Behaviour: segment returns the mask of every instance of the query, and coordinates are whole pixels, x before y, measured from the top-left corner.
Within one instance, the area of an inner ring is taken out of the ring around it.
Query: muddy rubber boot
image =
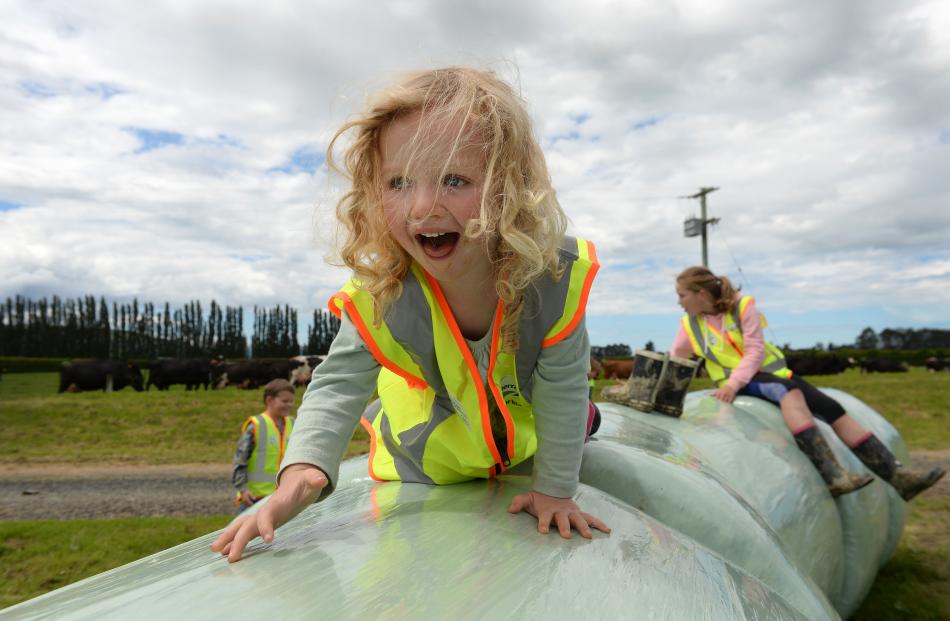
[[[799,448],[810,460],[826,483],[831,494],[834,497],[855,491],[871,483],[874,479],[873,475],[851,473],[841,466],[830,447],[825,440],[817,426],[814,425],[794,435],[795,440]]]
[[[670,356],[659,382],[656,392],[655,401],[655,411],[673,417],[678,417],[682,415],[684,401],[691,382],[695,375],[699,366],[698,362],[687,359]]]
[[[895,488],[898,493],[905,501],[909,501],[923,491],[935,484],[947,472],[942,468],[937,467],[927,471],[905,467],[881,441],[875,435],[870,435],[858,445],[852,448],[852,452],[872,471]]]
[[[636,350],[630,376],[626,383],[618,386],[602,393],[608,399],[634,408],[646,412],[653,412],[657,388],[668,360],[667,354],[648,351]]]

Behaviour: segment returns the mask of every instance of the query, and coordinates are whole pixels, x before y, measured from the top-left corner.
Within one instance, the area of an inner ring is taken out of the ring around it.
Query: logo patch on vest
[[[471,429],[471,425],[469,419],[465,410],[460,401],[458,401],[454,395],[450,395],[450,400],[452,404],[454,410],[459,417],[467,428]]]
[[[509,406],[516,405],[520,405],[522,402],[517,386],[515,378],[511,376],[504,376],[501,381],[499,387],[505,404]]]

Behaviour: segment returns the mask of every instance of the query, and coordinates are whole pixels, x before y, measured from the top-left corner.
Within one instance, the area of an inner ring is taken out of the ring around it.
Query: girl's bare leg
[[[853,447],[868,437],[868,431],[863,428],[855,419],[846,414],[831,423],[835,432],[847,446]]]
[[[780,401],[780,409],[787,427],[794,433],[798,430],[814,422],[814,417],[808,408],[803,395],[800,390],[795,389],[788,392],[786,396]]]

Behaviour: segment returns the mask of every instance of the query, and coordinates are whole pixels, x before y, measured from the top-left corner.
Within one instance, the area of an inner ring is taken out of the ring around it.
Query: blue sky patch
[[[217,146],[226,147],[243,148],[243,146],[237,138],[223,134],[218,134],[217,136],[211,139],[202,140],[201,142],[203,142]]]
[[[118,95],[128,92],[117,86],[106,83],[93,83],[85,86],[85,91],[98,97],[102,100],[107,100],[117,95]]]
[[[229,255],[233,258],[245,262],[250,263],[254,263],[269,259],[271,255],[265,255]]]
[[[289,161],[280,166],[270,169],[270,172],[282,172],[288,174],[293,174],[302,173],[312,174],[323,165],[325,160],[324,155],[312,146],[304,146],[297,149],[291,156]]]
[[[589,113],[581,113],[577,114],[572,114],[568,116],[576,125],[580,125],[584,123],[592,117]]]
[[[153,130],[142,128],[128,127],[123,129],[136,136],[140,140],[141,146],[135,151],[136,155],[171,145],[179,145],[184,143],[184,136],[182,133],[160,130]]]
[[[647,118],[639,120],[632,125],[632,129],[635,131],[640,131],[655,125],[659,124],[659,117],[652,116]]]
[[[50,86],[34,80],[22,80],[19,84],[22,89],[31,97],[45,99],[57,96],[57,94]]]
[[[18,209],[24,207],[24,205],[17,203],[12,202],[3,200],[0,200],[0,212],[6,211],[10,211]]]
[[[938,135],[938,142],[945,144],[950,144],[950,129],[941,129]]]
[[[550,144],[552,146],[558,142],[563,141],[576,141],[580,139],[580,134],[577,130],[573,130],[565,134],[561,134],[555,135],[550,138]]]

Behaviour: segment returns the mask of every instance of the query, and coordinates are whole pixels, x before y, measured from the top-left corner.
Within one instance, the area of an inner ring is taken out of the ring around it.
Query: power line
[[[719,229],[719,237],[724,244],[734,264],[742,282],[742,284],[754,289],[754,287],[742,268],[735,256],[727,240],[725,235],[721,229]],[[779,340],[770,323],[766,327],[772,339],[771,339],[773,343],[778,343]],[[718,218],[714,221],[719,222]]]

